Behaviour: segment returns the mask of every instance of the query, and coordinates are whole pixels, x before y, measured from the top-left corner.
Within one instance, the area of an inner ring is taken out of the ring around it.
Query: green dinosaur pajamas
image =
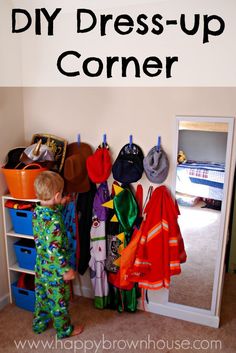
[[[37,253],[35,271],[35,309],[33,323],[33,331],[37,333],[43,332],[47,327],[50,320],[53,320],[53,325],[57,332],[57,338],[69,337],[73,329],[70,320],[68,309],[70,294],[70,288],[68,283],[63,280],[63,274],[70,269],[69,262],[69,244],[62,218],[61,207],[59,206],[52,208],[37,205],[33,215],[33,229],[35,242]]]

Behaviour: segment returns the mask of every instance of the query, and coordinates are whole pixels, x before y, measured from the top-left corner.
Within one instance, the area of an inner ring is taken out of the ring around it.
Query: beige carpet
[[[215,266],[216,262],[219,233],[219,229],[221,214],[219,211],[200,207],[205,204],[201,202],[194,207],[180,207],[181,216],[179,218],[179,222],[188,258],[186,263],[181,265],[182,274],[171,278],[170,294],[169,299],[172,302],[205,309],[210,309],[211,305],[212,292]]]
[[[180,352],[213,352],[236,353],[236,275],[226,275],[223,297],[221,321],[221,327],[218,329],[211,328],[141,311],[133,314],[125,313],[120,314],[115,311],[107,310],[100,311],[94,308],[92,300],[80,297],[75,299],[71,306],[71,313],[73,322],[81,322],[85,324],[85,331],[79,336],[64,340],[56,343],[53,327],[49,329],[41,335],[35,335],[31,330],[32,314],[19,308],[14,305],[7,305],[0,313],[0,353],[38,353],[53,352],[57,353],[66,352],[88,352],[92,353],[111,352],[117,353],[124,352],[161,352],[165,353]],[[171,347],[175,344],[183,340],[188,340],[192,345],[195,340],[203,340],[203,347],[209,346],[211,340],[220,340],[222,349],[175,349],[180,346]],[[19,340],[29,340],[25,347],[17,350],[13,340],[19,343]],[[127,343],[131,344],[132,339],[135,344],[139,344],[136,349],[128,349]],[[31,349],[28,344],[33,342],[39,345],[37,349]],[[50,348],[43,349],[43,345],[43,344],[54,344],[54,349]]]

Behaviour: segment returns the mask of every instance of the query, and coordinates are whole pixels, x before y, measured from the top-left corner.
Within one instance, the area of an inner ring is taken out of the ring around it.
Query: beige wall
[[[145,152],[156,143],[157,135],[161,135],[163,144],[171,158],[175,136],[175,115],[229,116],[236,116],[235,89],[231,88],[135,88],[26,88],[23,90],[24,100],[25,135],[29,143],[34,132],[49,132],[67,138],[69,142],[75,141],[78,133],[80,133],[82,141],[87,142],[96,147],[101,141],[103,132],[107,133],[107,139],[115,156],[122,145],[128,142],[129,134],[133,134],[135,142],[139,143]]]
[[[22,89],[8,88],[0,88],[0,129],[1,133],[0,146],[0,160],[2,164],[6,154],[10,148],[24,144],[24,140],[29,144],[34,133],[43,132],[51,133],[66,138],[70,142],[75,141],[78,133],[80,133],[82,141],[87,142],[96,147],[101,141],[103,133],[107,133],[107,140],[111,147],[111,151],[114,159],[121,148],[128,141],[129,135],[133,133],[134,141],[141,145],[145,154],[156,142],[157,136],[161,135],[164,147],[170,158],[171,166],[167,183],[170,187],[173,180],[175,159],[174,152],[174,146],[176,138],[175,131],[175,115],[236,116],[236,89],[219,88],[26,88]],[[7,277],[3,239],[2,220],[0,226],[1,235],[0,242],[0,301],[7,293]],[[0,173],[0,194],[5,194],[6,186]],[[235,138],[231,164],[235,166],[236,143]],[[86,277],[81,281],[85,287],[89,287],[89,281]],[[143,182],[148,186],[147,180],[143,176]]]
[[[18,88],[0,88],[0,158],[0,164],[3,165],[7,152],[13,147],[22,146],[24,142],[24,125],[23,112],[22,89]],[[8,293],[7,274],[5,251],[5,247],[3,235],[2,215],[0,218],[0,307],[5,301],[6,297]],[[4,195],[7,189],[3,175],[0,172],[0,196]],[[2,214],[2,206],[1,208],[1,216]]]
[[[163,145],[170,159],[171,166],[168,179],[166,183],[171,186],[175,172],[174,168],[176,157],[173,152],[176,139],[175,122],[175,115],[225,116],[236,116],[236,89],[219,88],[34,88],[26,88],[23,90],[24,102],[25,136],[29,143],[34,133],[43,132],[51,133],[66,138],[70,142],[76,141],[77,133],[81,133],[81,141],[89,143],[95,147],[101,142],[103,133],[107,133],[107,138],[114,159],[120,149],[129,139],[129,135],[133,134],[134,141],[143,148],[144,153],[148,152],[151,147],[156,144],[157,136],[161,135]],[[232,165],[235,165],[236,142],[234,138]],[[90,287],[88,277],[82,278],[82,284],[86,287]],[[148,186],[147,180],[143,176],[143,182]]]
[[[163,145],[170,158],[171,166],[167,183],[170,187],[173,180],[175,159],[174,152],[174,146],[176,138],[175,131],[175,115],[236,116],[236,89],[219,88],[26,88],[22,89],[12,88],[0,88],[0,129],[1,133],[0,146],[0,162],[3,163],[6,154],[11,147],[24,145],[24,140],[29,144],[34,133],[43,132],[51,133],[66,138],[70,142],[75,141],[78,133],[80,133],[82,141],[87,142],[96,147],[101,141],[103,133],[107,133],[107,140],[111,147],[111,151],[114,159],[121,148],[128,141],[129,135],[133,133],[134,141],[141,145],[145,154],[156,142],[157,136],[161,135]],[[0,229],[1,234],[0,241],[0,302],[7,294],[7,276],[3,238],[2,219]],[[2,175],[0,173],[0,194],[5,194],[6,186]],[[231,164],[235,166],[236,143],[235,137]],[[89,288],[89,281],[87,277],[82,279],[82,285]],[[143,176],[143,181],[148,187],[147,179]]]
[[[228,88],[26,88],[23,90],[24,100],[25,138],[29,143],[33,134],[39,132],[51,133],[66,138],[69,142],[76,141],[77,134],[81,133],[81,141],[90,143],[94,148],[101,142],[103,133],[107,133],[107,139],[110,146],[114,159],[120,149],[129,139],[129,135],[133,134],[134,141],[142,147],[145,154],[156,143],[158,134],[162,136],[162,143],[174,166],[175,158],[173,154],[176,137],[175,126],[175,115],[225,116],[236,116],[236,89]],[[173,169],[171,167],[167,184],[172,183]],[[235,161],[235,153],[232,154],[233,161]],[[236,143],[235,139],[233,151],[235,151]]]

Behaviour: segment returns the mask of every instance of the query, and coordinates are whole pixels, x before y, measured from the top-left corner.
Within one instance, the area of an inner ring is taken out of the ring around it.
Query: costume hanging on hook
[[[114,263],[117,267],[116,273],[110,271],[108,275],[108,280],[110,284],[110,307],[116,309],[120,312],[124,311],[135,312],[137,308],[137,295],[138,295],[136,286],[132,283],[129,283],[129,285],[123,286],[121,285],[120,276],[120,271],[119,271],[122,254],[126,245],[129,243],[131,235],[133,231],[133,227],[138,215],[138,209],[137,204],[134,197],[129,189],[121,187],[117,185],[113,185],[115,193],[113,199],[103,205],[110,208],[114,210],[114,214],[111,221],[118,226],[118,230],[119,234],[117,237],[120,241],[119,250],[116,258]]]
[[[183,241],[177,220],[179,212],[177,206],[174,202],[168,189],[164,186],[160,186],[154,190],[151,198],[146,207],[145,212],[146,216],[141,224],[140,233],[140,240],[133,266],[126,272],[130,281],[138,282],[140,288],[144,288],[152,290],[157,290],[164,287],[169,289],[170,277],[181,273],[180,263],[186,262],[186,254]]]
[[[78,194],[77,203],[76,207],[77,207],[78,220],[80,253],[79,258],[78,271],[81,276],[86,272],[90,258],[90,233],[92,222],[93,207],[93,203],[97,188],[95,184],[90,183],[90,189],[88,192],[80,193]]]
[[[70,266],[75,270],[76,270],[77,264],[77,256],[78,250],[77,248],[79,244],[78,243],[78,222],[76,210],[76,195],[75,193],[70,196],[71,197],[70,202],[65,205],[62,213],[63,219],[65,225],[67,236],[69,241],[70,257]]]
[[[106,250],[106,221],[108,213],[106,209],[100,205],[107,201],[110,199],[107,181],[99,186],[94,199],[93,208],[93,220],[90,235],[90,251],[91,257],[89,263],[90,271],[90,275],[95,297],[94,302],[95,307],[101,309],[105,308],[108,303],[108,293],[109,291],[107,279],[107,275],[105,270]]]

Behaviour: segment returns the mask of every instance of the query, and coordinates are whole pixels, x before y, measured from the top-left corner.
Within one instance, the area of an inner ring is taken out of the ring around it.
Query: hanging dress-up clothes
[[[63,209],[62,215],[66,231],[67,236],[69,241],[69,246],[70,258],[69,263],[71,267],[76,271],[77,259],[78,237],[78,222],[76,208],[76,193],[70,195],[70,202],[65,205]]]
[[[94,199],[93,208],[93,220],[90,235],[90,253],[91,257],[89,262],[90,274],[92,284],[94,291],[94,304],[96,308],[102,309],[107,307],[108,301],[108,294],[109,290],[108,286],[107,275],[105,268],[106,254],[106,221],[108,210],[102,206],[103,203],[108,201],[110,197],[107,182],[104,182],[99,186]]]
[[[78,271],[80,275],[84,275],[88,267],[89,262],[90,258],[90,232],[92,223],[93,207],[93,203],[97,188],[94,183],[90,182],[90,190],[86,192],[78,193],[77,204],[76,208],[77,210],[78,223],[79,243],[79,256]]]
[[[133,266],[126,272],[126,278],[132,281],[140,283],[138,287],[153,290],[157,290],[164,287],[169,289],[170,280],[170,276],[180,274],[181,271],[180,264],[186,261],[187,256],[185,251],[184,244],[177,220],[179,212],[177,205],[173,200],[169,191],[165,186],[160,186],[155,189],[150,200],[145,209],[146,216],[142,222],[139,235],[140,239]]]
[[[103,205],[106,207],[112,208],[114,212],[110,223],[114,222],[118,227],[118,231],[117,235],[119,242],[117,257],[114,262],[117,267],[117,271],[110,271],[108,275],[108,279],[110,286],[110,292],[109,296],[110,300],[109,305],[111,308],[116,309],[120,312],[124,311],[135,312],[137,308],[137,300],[138,294],[136,286],[133,283],[123,286],[120,281],[120,262],[122,257],[122,253],[129,242],[132,234],[134,225],[138,215],[138,209],[136,201],[131,191],[127,188],[122,188],[117,185],[113,185],[115,190],[115,195],[112,200]]]

